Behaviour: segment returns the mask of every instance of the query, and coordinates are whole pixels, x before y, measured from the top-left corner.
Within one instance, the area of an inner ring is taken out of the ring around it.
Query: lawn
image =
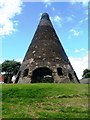
[[[86,84],[60,84],[50,83],[52,84],[46,83],[39,83],[35,84],[3,84],[2,87],[2,118],[42,118],[51,118],[49,119],[58,118],[70,118],[74,119],[75,118],[79,119],[80,118],[84,118],[84,120],[87,118],[88,118],[88,95],[89,97],[88,90],[88,85]]]

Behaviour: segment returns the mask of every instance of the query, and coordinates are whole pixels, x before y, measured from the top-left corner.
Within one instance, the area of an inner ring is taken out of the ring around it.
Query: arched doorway
[[[49,83],[53,82],[52,73],[52,72],[49,68],[45,67],[42,67],[35,69],[32,74],[32,79],[31,83],[40,83],[38,82],[45,83]]]
[[[71,73],[68,74],[70,80],[72,81],[73,79],[73,77]]]
[[[58,69],[57,67],[57,74],[60,76],[64,75],[63,74],[62,69],[60,66]]]
[[[29,76],[28,75],[29,69],[25,69],[23,73],[23,77]]]

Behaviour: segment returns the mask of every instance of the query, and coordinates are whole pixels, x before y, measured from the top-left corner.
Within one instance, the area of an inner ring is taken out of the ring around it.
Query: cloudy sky
[[[83,1],[83,2],[57,2],[52,2],[49,0],[45,0],[37,2],[30,2],[30,0],[22,0],[24,1],[18,0],[0,0],[0,57],[0,63],[4,61],[5,60],[13,60],[22,61],[24,57],[28,47],[31,41],[36,29],[40,19],[41,14],[45,12],[49,13],[50,18],[60,40],[70,60],[72,65],[74,68],[76,72],[78,77],[81,78],[82,76],[83,70],[88,67],[88,3]]]

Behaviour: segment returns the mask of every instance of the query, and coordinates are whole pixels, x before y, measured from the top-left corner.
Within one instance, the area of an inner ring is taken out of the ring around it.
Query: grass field
[[[49,119],[56,118],[85,118],[83,119],[88,118],[88,85],[86,84],[58,84],[50,83],[52,84],[46,83],[39,83],[37,84],[3,84],[2,87],[2,118],[51,118]]]

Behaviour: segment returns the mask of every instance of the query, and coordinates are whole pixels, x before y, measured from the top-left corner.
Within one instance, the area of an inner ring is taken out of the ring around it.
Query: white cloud
[[[88,68],[88,54],[87,54],[83,57],[71,57],[70,55],[69,59],[78,77],[80,80],[82,78],[83,70],[87,68]]]
[[[84,7],[87,7],[88,5],[89,0],[70,0],[69,3],[70,1],[72,5],[74,5],[78,3],[79,2],[80,3],[81,2]]]
[[[87,17],[83,20],[87,21],[88,19],[88,17]]]
[[[88,17],[84,17],[86,18],[80,20],[79,23],[80,24],[81,24],[87,21],[88,19]]]
[[[85,48],[80,48],[80,51],[85,51]]]
[[[49,2],[45,3],[45,5],[46,9],[47,7],[52,5],[50,4],[52,3]]]
[[[80,53],[82,51],[86,51],[85,48],[81,48],[79,49],[75,49],[74,52],[76,53]]]
[[[75,36],[79,36],[80,34],[80,32],[75,30],[76,29],[71,29],[70,32]]]
[[[62,18],[57,15],[51,18],[54,23],[60,27],[62,27]]]
[[[21,0],[0,0],[0,36],[8,35],[15,31],[15,29],[16,21],[13,21],[12,19],[16,14],[20,14],[21,12],[21,7],[22,3]]]
[[[4,61],[0,60],[0,64],[4,63],[2,62]]]
[[[88,1],[90,0],[82,0],[82,3],[83,7],[88,7]]]
[[[51,0],[43,0],[43,4],[44,3],[46,8],[49,6],[51,6]]]
[[[50,19],[53,23],[54,26],[55,24],[59,27],[62,27],[62,18],[57,15],[56,16],[50,17]]]
[[[84,21],[85,20],[80,20],[79,24],[80,23],[81,25]]]
[[[54,17],[54,21],[56,22],[60,22],[61,20],[61,19],[58,15]]]
[[[23,61],[23,59],[21,58],[19,58],[14,61],[16,61],[22,63]]]
[[[81,51],[77,49],[73,51],[76,53],[79,53]]]
[[[52,11],[55,11],[55,8],[53,6]]]

